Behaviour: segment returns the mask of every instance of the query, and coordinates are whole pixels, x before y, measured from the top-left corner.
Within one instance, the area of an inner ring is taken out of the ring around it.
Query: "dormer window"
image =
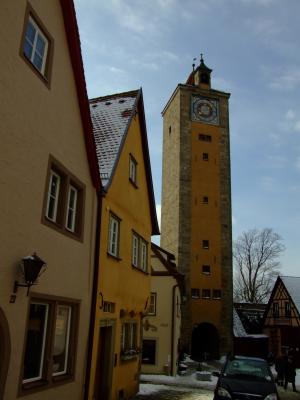
[[[137,162],[131,154],[130,153],[129,162],[129,179],[131,183],[135,186],[137,185]]]

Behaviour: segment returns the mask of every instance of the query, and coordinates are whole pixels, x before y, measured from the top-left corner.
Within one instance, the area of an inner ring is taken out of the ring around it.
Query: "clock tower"
[[[161,246],[175,255],[179,271],[185,275],[186,292],[182,306],[182,323],[181,346],[196,359],[208,357],[215,358],[232,350],[232,336],[233,332],[232,321],[232,241],[229,125],[228,101],[230,94],[211,88],[211,69],[206,66],[201,54],[200,64],[195,70],[195,65],[186,83],[178,85],[163,110],[163,156]]]

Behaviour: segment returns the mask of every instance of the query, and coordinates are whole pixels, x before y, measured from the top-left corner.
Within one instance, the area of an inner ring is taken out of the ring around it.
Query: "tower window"
[[[211,290],[209,289],[203,289],[202,292],[202,298],[205,299],[210,299],[211,297]]]
[[[171,126],[169,126],[169,134],[171,134],[171,130],[172,132]]]
[[[209,84],[209,75],[206,73],[201,73],[200,78],[201,83]]]
[[[217,289],[214,289],[213,292],[213,299],[220,299],[221,297],[221,290]]]
[[[203,159],[204,161],[208,161],[209,160],[209,156],[208,153],[203,153]]]
[[[202,248],[205,249],[209,249],[209,240],[203,240],[202,243]]]
[[[207,196],[203,196],[202,202],[204,203],[202,204],[208,204],[208,197]]]
[[[202,265],[202,273],[208,275],[210,275],[211,272],[210,265]]]
[[[196,288],[192,288],[191,291],[191,298],[200,298],[200,290]]]
[[[198,137],[199,140],[207,142],[211,142],[212,140],[212,139],[211,135],[199,134]]]

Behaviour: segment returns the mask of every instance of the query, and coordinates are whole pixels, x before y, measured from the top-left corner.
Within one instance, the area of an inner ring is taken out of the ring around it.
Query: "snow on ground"
[[[153,383],[163,385],[182,387],[187,387],[203,389],[214,390],[218,379],[217,377],[211,376],[211,381],[201,381],[197,380],[197,372],[190,375],[179,376],[179,375],[174,376],[158,375],[141,375],[140,380],[142,382]]]
[[[142,374],[140,377],[140,381],[141,381],[139,394],[147,394],[154,393],[158,391],[166,389],[166,390],[170,389],[170,385],[173,389],[171,390],[182,391],[198,389],[202,389],[212,391],[214,390],[218,379],[217,377],[211,375],[211,381],[199,381],[197,378],[197,373],[195,372],[190,375],[178,375],[174,376],[160,375],[154,375]],[[296,374],[296,386],[298,391],[300,391],[300,369],[297,369]],[[206,372],[211,372],[211,368],[205,371],[205,367],[207,364],[201,362],[202,369],[201,373]],[[185,359],[184,363],[188,364],[189,360]],[[288,389],[291,390],[291,384],[289,384]],[[275,373],[274,367],[272,367],[272,372]],[[281,391],[282,388],[277,387]]]

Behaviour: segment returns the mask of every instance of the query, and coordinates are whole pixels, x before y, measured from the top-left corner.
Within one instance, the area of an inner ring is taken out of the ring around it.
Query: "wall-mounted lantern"
[[[20,266],[24,281],[24,283],[20,283],[17,281],[15,281],[14,286],[14,293],[16,293],[19,287],[27,287],[27,297],[31,286],[36,284],[37,278],[46,270],[47,264],[39,257],[34,253],[33,255],[25,257],[20,261]]]

